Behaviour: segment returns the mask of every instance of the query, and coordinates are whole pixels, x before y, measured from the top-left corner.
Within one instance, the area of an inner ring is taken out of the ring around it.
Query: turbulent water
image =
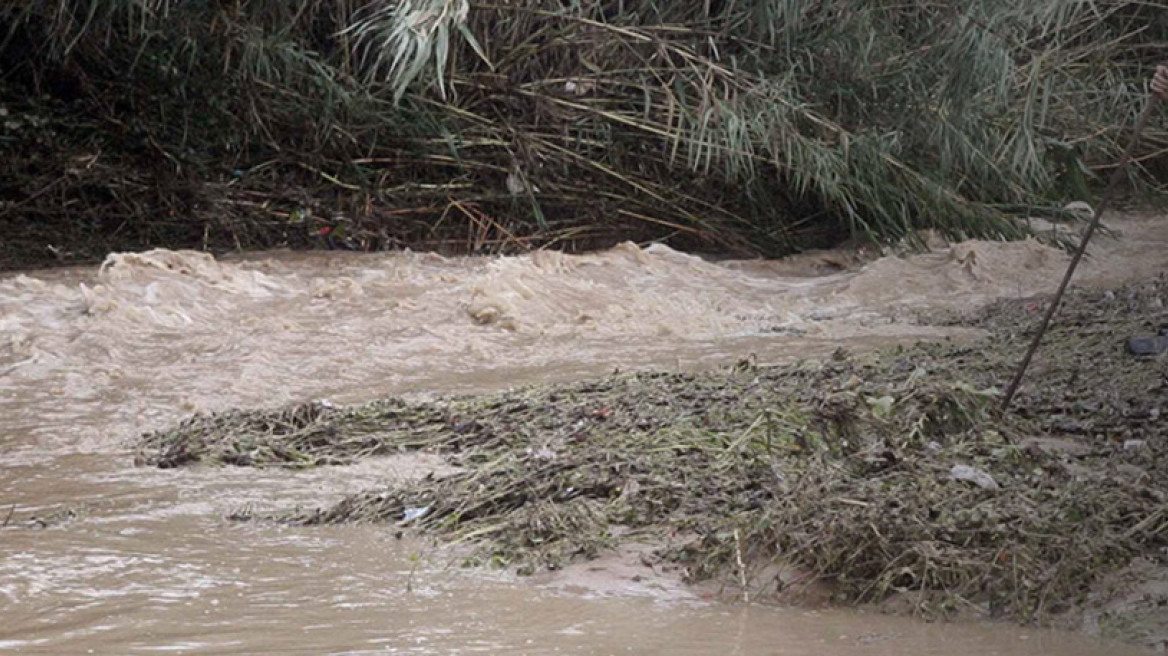
[[[860,263],[843,253],[817,253],[775,262],[711,262],[659,246],[624,246],[580,257],[544,251],[521,257],[449,259],[427,254],[261,254],[217,260],[200,253],[163,251],[112,255],[100,268],[31,272],[0,278],[0,525],[0,651],[36,653],[453,653],[1100,654],[1120,651],[1079,637],[1001,627],[930,625],[872,614],[723,605],[654,576],[578,585],[458,570],[429,546],[398,541],[386,527],[285,528],[231,523],[221,518],[243,505],[322,504],[349,492],[443,468],[437,459],[381,460],[299,473],[229,469],[155,470],[132,467],[132,438],[200,410],[274,405],[316,397],[347,404],[386,394],[430,395],[481,391],[644,368],[692,370],[724,365],[749,356],[764,364],[914,339],[970,338],[970,331],[914,325],[918,311],[968,308],[999,298],[1052,290],[1067,261],[1065,254],[1032,241],[1009,244],[973,242],[937,246],[932,252]],[[1132,215],[1116,223],[1118,235],[1100,240],[1078,280],[1106,285],[1168,270],[1168,218]]]

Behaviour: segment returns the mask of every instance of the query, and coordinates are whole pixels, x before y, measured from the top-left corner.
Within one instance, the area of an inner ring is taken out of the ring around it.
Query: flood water
[[[160,470],[133,467],[133,440],[142,431],[166,426],[197,411],[276,405],[315,398],[350,404],[386,394],[421,396],[498,390],[525,383],[561,381],[636,369],[696,370],[729,364],[747,356],[765,364],[920,339],[970,339],[972,331],[915,325],[918,310],[971,308],[994,299],[1052,290],[1067,260],[1064,254],[1036,243],[990,244],[976,242],[854,266],[838,253],[810,254],[778,262],[712,262],[664,248],[625,246],[581,257],[548,252],[508,258],[446,258],[425,254],[254,254],[217,260],[198,253],[162,251],[111,256],[101,268],[26,272],[0,277],[0,525],[0,652],[59,654],[456,654],[1119,654],[1138,651],[1073,635],[996,625],[932,624],[856,611],[816,611],[714,602],[679,585],[655,582],[598,587],[461,569],[435,545],[396,540],[389,526],[294,528],[228,522],[223,516],[241,507],[270,508],[328,503],[341,495],[443,467],[437,459],[381,460],[303,472],[207,468]],[[1168,270],[1168,218],[1131,215],[1116,222],[1118,237],[1100,241],[1078,280],[1107,285]]]

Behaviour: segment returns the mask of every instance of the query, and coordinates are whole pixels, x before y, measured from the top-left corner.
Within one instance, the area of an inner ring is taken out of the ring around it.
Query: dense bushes
[[[0,227],[25,254],[55,239],[193,245],[260,246],[309,243],[327,227],[332,244],[375,249],[404,243],[497,251],[547,243],[583,248],[621,238],[670,238],[683,246],[775,253],[859,234],[895,240],[922,226],[956,235],[1010,236],[1018,231],[1006,217],[1086,195],[1095,170],[1114,160],[1123,132],[1144,103],[1146,78],[1155,62],[1168,59],[1168,4],[1157,2],[1043,0],[1027,3],[986,0],[958,3],[758,0],[687,2],[621,1],[317,0],[295,3],[270,0],[0,0],[0,24],[9,26],[0,53],[8,174],[0,185]],[[1168,133],[1159,123],[1147,136],[1138,175],[1163,171]]]

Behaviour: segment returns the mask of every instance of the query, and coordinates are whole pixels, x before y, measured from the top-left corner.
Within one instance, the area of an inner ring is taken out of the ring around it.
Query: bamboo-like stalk
[[[256,159],[276,160],[281,171],[306,165],[334,176],[308,192],[365,194],[374,208],[477,203],[487,220],[513,234],[515,247],[538,234],[552,242],[565,221],[681,234],[716,246],[774,253],[812,244],[824,236],[902,240],[921,228],[935,228],[953,237],[1017,237],[1025,232],[1002,208],[1024,213],[1084,195],[1093,171],[1120,153],[1119,134],[1108,126],[1137,115],[1142,81],[1151,63],[1168,57],[1168,36],[1156,3],[1116,0],[1098,2],[977,0],[956,6],[924,2],[746,0],[730,3],[622,3],[623,14],[600,2],[433,0],[324,2],[173,3],[169,0],[56,0],[46,3],[0,0],[6,48],[36,47],[26,64],[32,78],[53,67],[82,72],[95,97],[145,98],[130,121],[110,110],[97,116],[107,126],[135,124],[174,169],[234,168]],[[1162,165],[1168,132],[1153,125],[1147,136],[1151,149],[1132,158],[1150,170]],[[388,214],[371,210],[356,216],[354,229],[385,229]],[[513,172],[525,191],[512,198],[505,185]],[[233,154],[226,167],[209,152],[225,148]]]
[[[1142,133],[1157,106],[1158,96],[1152,95],[1137,120],[1128,146],[1123,153],[1117,166],[1112,173],[1109,184],[1096,206],[1092,218],[1079,243],[1054,295],[1050,300],[1037,330],[1003,395],[1001,410],[1006,411],[1009,407],[1039,346],[1084,254],[1094,233],[1099,227],[1103,213],[1107,210],[1122,179],[1132,154],[1139,142]]]

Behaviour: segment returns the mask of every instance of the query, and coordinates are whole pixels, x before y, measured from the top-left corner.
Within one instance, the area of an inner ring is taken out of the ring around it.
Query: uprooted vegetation
[[[317,402],[274,411],[238,411],[193,417],[172,429],[142,436],[138,462],[163,468],[199,463],[278,467],[307,467],[417,449],[442,454],[459,472],[350,496],[332,507],[288,510],[264,517],[295,523],[388,522],[473,546],[469,563],[511,567],[528,572],[594,556],[620,539],[675,537],[657,555],[682,566],[693,580],[729,574],[741,580],[781,562],[832,582],[841,601],[873,601],[900,592],[925,614],[972,608],[1014,618],[1040,618],[1079,604],[1099,575],[1119,569],[1137,555],[1155,558],[1168,543],[1168,499],[1158,481],[1164,480],[1168,363],[1164,356],[1137,358],[1123,351],[1128,335],[1154,333],[1168,322],[1168,278],[1106,292],[1073,292],[1009,414],[1000,414],[995,389],[1008,379],[1042,305],[1032,300],[1002,302],[975,318],[960,319],[989,329],[991,338],[971,344],[924,344],[863,356],[839,352],[828,361],[762,368],[747,362],[721,373],[616,375],[595,381],[425,402],[389,399],[344,409]]]
[[[585,249],[629,239],[668,239],[684,247],[775,254],[861,236],[896,241],[926,227],[957,237],[1021,235],[1011,217],[1087,198],[1097,171],[1114,163],[1129,124],[1144,104],[1151,67],[1168,58],[1168,13],[1156,2],[1109,0],[1091,2],[978,0],[964,3],[752,0],[735,2],[391,0],[200,2],[97,0],[91,2],[0,0],[0,141],[7,151],[0,183],[0,266],[101,257],[111,249],[155,246],[221,248],[324,245],[363,249],[403,247],[511,253],[543,244]],[[1168,134],[1154,121],[1136,158],[1135,178],[1161,181]]]

